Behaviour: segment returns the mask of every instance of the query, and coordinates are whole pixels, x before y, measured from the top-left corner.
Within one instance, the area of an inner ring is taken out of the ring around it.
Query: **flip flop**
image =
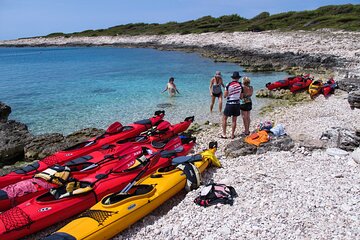
[[[221,134],[220,138],[225,139],[227,139],[227,137],[222,135]]]

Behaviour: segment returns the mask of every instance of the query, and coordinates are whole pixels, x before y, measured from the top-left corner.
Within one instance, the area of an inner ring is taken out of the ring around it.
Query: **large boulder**
[[[320,139],[324,142],[326,147],[334,148],[338,148],[342,149],[346,151],[353,151],[360,146],[360,130],[352,130],[339,127],[331,127],[333,128],[329,129],[322,133],[322,135]]]
[[[4,123],[8,121],[8,116],[10,115],[11,111],[11,107],[1,102],[0,103],[0,123]]]
[[[360,90],[356,90],[358,91],[353,91],[349,93],[348,97],[348,101],[350,105],[351,109],[359,108],[360,110]]]
[[[227,157],[235,158],[239,156],[244,156],[252,154],[261,154],[270,151],[288,151],[294,147],[294,143],[292,139],[287,135],[283,135],[285,136],[276,137],[272,137],[270,141],[265,143],[262,143],[259,147],[246,143],[243,138],[230,142],[225,148],[224,152]]]
[[[22,159],[24,155],[24,147],[33,137],[28,130],[27,126],[24,124],[12,120],[5,123],[0,123],[0,166],[11,164],[17,161]]]

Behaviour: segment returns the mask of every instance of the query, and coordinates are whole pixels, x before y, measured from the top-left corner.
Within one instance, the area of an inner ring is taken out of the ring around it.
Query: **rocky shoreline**
[[[197,144],[194,153],[206,148],[209,141],[214,140],[218,141],[220,147],[217,155],[225,166],[220,169],[211,169],[204,174],[203,182],[213,181],[233,186],[239,194],[233,206],[223,205],[214,206],[203,209],[192,202],[201,189],[185,194],[181,193],[118,236],[114,239],[245,239],[249,238],[262,239],[360,239],[360,207],[359,203],[360,163],[360,109],[358,109],[360,85],[360,51],[359,47],[360,33],[334,32],[328,31],[306,32],[300,31],[287,33],[273,32],[251,33],[208,33],[195,36],[193,34],[185,35],[79,38],[55,38],[51,39],[39,38],[1,41],[0,46],[101,46],[146,47],[168,50],[194,51],[221,61],[232,61],[249,67],[249,70],[284,70],[301,71],[315,67],[319,74],[334,74],[341,88],[328,98],[321,96],[312,101],[308,101],[292,106],[278,106],[264,115],[252,118],[251,130],[254,130],[260,121],[267,119],[284,125],[287,136],[269,142],[258,148],[246,146],[240,134],[242,127],[240,118],[235,140],[226,140],[218,138],[221,131],[218,123],[212,122],[201,127],[202,131],[197,134]],[[31,236],[27,239],[39,239],[65,224],[61,223],[46,230]],[[330,148],[338,148],[346,150],[347,154],[342,156],[329,154]]]
[[[110,36],[88,37],[72,37],[34,38],[0,41],[0,47],[31,47],[70,46],[103,46],[126,47],[137,47],[154,48],[162,50],[174,50],[192,52],[198,52],[204,56],[212,58],[218,61],[234,62],[246,67],[248,71],[289,71],[293,73],[301,72],[306,70],[314,72],[334,74],[336,78],[353,77],[358,77],[360,74],[360,52],[358,43],[360,40],[360,33],[356,32],[333,31],[327,30],[320,30],[311,32],[306,31],[284,32],[273,31],[255,32],[215,33],[191,34],[182,35],[178,34],[162,35],[132,36]]]

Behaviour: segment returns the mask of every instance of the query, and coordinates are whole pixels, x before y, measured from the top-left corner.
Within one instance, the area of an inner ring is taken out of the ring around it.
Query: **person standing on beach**
[[[210,112],[212,112],[216,97],[217,98],[218,98],[219,107],[219,111],[221,114],[222,110],[222,87],[224,87],[225,88],[220,71],[216,71],[215,75],[210,81],[210,87],[209,87],[211,99],[210,110]]]
[[[223,115],[222,127],[223,133],[220,138],[227,138],[226,136],[227,118],[231,116],[232,116],[232,124],[231,139],[235,138],[235,133],[237,122],[237,118],[240,114],[240,98],[243,98],[242,87],[241,83],[238,82],[241,77],[239,73],[240,72],[233,72],[232,78],[232,82],[226,85],[224,94],[224,98],[227,98],[227,101]]]
[[[165,89],[162,92],[162,93],[166,91],[168,91],[168,92],[171,97],[175,96],[176,92],[179,94],[180,94],[180,93],[176,87],[175,83],[174,82],[174,77],[170,77],[170,78],[167,84]]]
[[[250,78],[248,77],[244,77],[242,82],[244,83],[242,84],[243,90],[243,96],[240,100],[240,108],[243,120],[245,131],[242,133],[246,136],[250,134],[250,129],[249,131],[250,123],[250,112],[252,109],[252,102],[251,97],[253,93],[253,88],[250,84]]]

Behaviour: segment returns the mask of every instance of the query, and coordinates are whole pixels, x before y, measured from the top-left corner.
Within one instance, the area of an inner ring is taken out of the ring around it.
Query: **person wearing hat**
[[[170,77],[170,78],[167,84],[165,89],[162,92],[162,93],[166,91],[168,91],[168,92],[171,97],[175,96],[176,92],[179,94],[180,94],[180,93],[176,87],[176,85],[174,83],[174,77]]]
[[[237,123],[237,118],[240,114],[240,98],[243,98],[243,95],[242,90],[243,92],[242,86],[239,80],[241,77],[238,71],[234,72],[233,71],[232,77],[231,75],[232,81],[228,84],[226,85],[224,93],[224,98],[227,98],[227,100],[223,115],[222,127],[223,133],[220,138],[227,138],[226,136],[227,118],[231,116],[232,118],[232,125],[231,136],[232,140],[235,136],[235,132]]]
[[[220,71],[216,71],[215,75],[210,81],[210,87],[209,87],[211,99],[210,110],[210,112],[212,112],[216,97],[217,98],[218,98],[219,107],[219,111],[221,114],[222,110],[222,87],[226,88],[225,87],[225,86],[222,79],[221,73]]]

